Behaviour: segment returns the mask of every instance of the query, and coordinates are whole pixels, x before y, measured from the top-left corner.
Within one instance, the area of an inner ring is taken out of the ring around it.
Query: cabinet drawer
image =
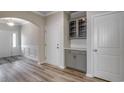
[[[74,54],[78,54],[76,55],[81,54],[79,55],[83,54],[81,55],[86,55],[86,51],[84,51],[72,50],[71,53]]]
[[[65,48],[65,53],[68,53],[66,54],[71,53],[71,50],[66,50]]]

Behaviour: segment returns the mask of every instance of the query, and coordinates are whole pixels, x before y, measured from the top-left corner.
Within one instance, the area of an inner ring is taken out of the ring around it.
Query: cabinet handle
[[[94,49],[93,52],[98,52],[98,50],[96,49]]]
[[[73,56],[74,59],[76,59],[76,56]]]

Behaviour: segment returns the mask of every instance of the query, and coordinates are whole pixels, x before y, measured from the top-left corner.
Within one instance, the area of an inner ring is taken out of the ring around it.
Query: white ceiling
[[[17,25],[23,25],[29,23],[28,21],[22,19],[16,18],[12,18],[6,17],[8,18],[0,18],[0,23],[4,24],[8,22],[14,22],[16,26]]]

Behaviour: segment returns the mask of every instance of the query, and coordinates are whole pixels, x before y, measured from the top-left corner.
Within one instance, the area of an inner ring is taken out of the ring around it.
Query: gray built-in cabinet
[[[70,50],[66,49],[65,52],[65,59],[66,67],[68,67],[76,69],[81,71],[86,72],[86,51],[74,50]]]
[[[70,20],[69,27],[69,33],[70,39],[86,39],[86,36],[87,32],[86,34],[87,30],[87,21],[86,16],[82,17],[73,19]]]

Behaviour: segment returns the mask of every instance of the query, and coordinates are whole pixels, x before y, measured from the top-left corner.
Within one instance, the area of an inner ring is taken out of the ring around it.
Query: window
[[[13,33],[12,36],[12,45],[14,49],[16,46],[16,33]]]

